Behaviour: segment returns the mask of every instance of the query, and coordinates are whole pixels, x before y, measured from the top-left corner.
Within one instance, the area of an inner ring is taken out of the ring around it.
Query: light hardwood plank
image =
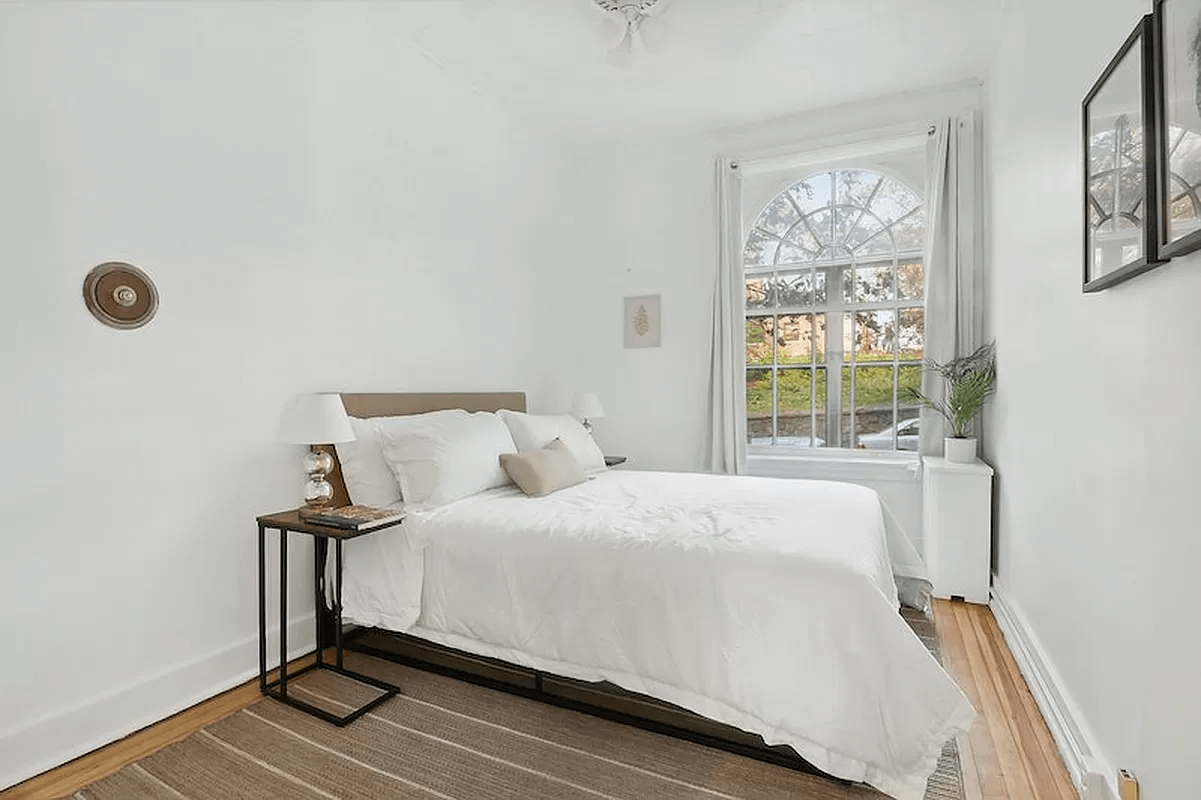
[[[1047,727],[988,606],[935,600],[935,616],[946,667],[980,712],[967,738],[967,748],[961,748],[961,760],[970,758],[976,768],[980,800],[1025,800],[1031,798],[1054,800],[1076,800],[1077,795]],[[974,789],[968,789],[968,798],[972,798]],[[969,772],[965,767],[965,787]]]
[[[0,800],[50,800],[71,794],[206,727],[254,703],[261,697],[257,677],[247,683],[202,702],[160,722],[131,734],[113,743],[0,792]],[[310,655],[290,662],[289,671],[298,670],[314,661],[314,656]],[[269,674],[272,681],[278,674],[278,669]]]
[[[1023,718],[1030,721],[1030,739],[1023,743],[1033,758],[1036,750],[1031,744],[1037,745],[1037,751],[1041,756],[1047,775],[1054,787],[1054,791],[1047,796],[1075,800],[1077,795],[1052,736],[1041,715],[1038,705],[1028,687],[996,621],[989,610],[987,621],[992,624],[986,625],[990,648],[997,658],[999,669],[1011,678],[1016,699],[1023,711]]]

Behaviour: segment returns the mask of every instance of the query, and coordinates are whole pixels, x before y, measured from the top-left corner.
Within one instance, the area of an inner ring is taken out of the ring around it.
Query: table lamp
[[[280,440],[287,443],[309,445],[310,449],[304,457],[304,469],[308,477],[304,492],[305,505],[311,509],[319,509],[328,505],[333,498],[333,488],[325,479],[333,466],[332,456],[328,452],[311,450],[312,445],[350,442],[356,438],[344,408],[340,395],[336,393],[298,394],[285,407],[281,417]]]
[[[596,394],[590,393],[577,392],[574,396],[570,412],[571,416],[580,420],[588,433],[592,434],[592,426],[589,420],[604,417],[604,411]]]

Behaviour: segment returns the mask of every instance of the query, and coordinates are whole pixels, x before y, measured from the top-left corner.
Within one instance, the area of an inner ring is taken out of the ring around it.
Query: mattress
[[[436,509],[410,512],[403,525],[346,543],[342,613],[346,621],[404,632],[456,648],[584,681],[605,680],[762,736],[768,744],[788,744],[815,767],[846,780],[865,782],[900,800],[920,800],[945,739],[967,729],[975,713],[965,696],[899,616],[898,580],[922,582],[921,566],[912,547],[870,489],[838,482],[614,470],[543,498],[529,498],[513,486],[491,490]]]

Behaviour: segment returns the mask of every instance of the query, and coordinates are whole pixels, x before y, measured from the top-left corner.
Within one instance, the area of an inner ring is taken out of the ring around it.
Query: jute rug
[[[801,798],[805,800],[846,800],[884,797],[872,789],[840,783],[358,654],[347,654],[347,666],[399,684],[404,692],[346,728],[337,728],[272,700],[257,703],[74,794],[75,800],[133,800],[137,798],[184,798],[188,800],[231,800],[235,798],[344,798],[348,800],[391,798],[440,798],[444,800],[522,800],[724,798]],[[298,696],[341,713],[371,696],[372,690],[328,672],[312,672],[289,686]],[[963,800],[958,756],[951,741],[927,790],[927,800]],[[906,617],[929,647],[936,648],[933,625],[916,613]]]

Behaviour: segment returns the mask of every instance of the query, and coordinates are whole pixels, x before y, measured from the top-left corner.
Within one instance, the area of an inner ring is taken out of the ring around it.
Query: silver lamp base
[[[308,478],[304,488],[304,498],[307,509],[319,509],[327,507],[333,501],[333,486],[326,480],[326,476],[333,469],[333,461],[331,456],[328,452],[310,450],[305,456],[303,461],[304,469]]]

